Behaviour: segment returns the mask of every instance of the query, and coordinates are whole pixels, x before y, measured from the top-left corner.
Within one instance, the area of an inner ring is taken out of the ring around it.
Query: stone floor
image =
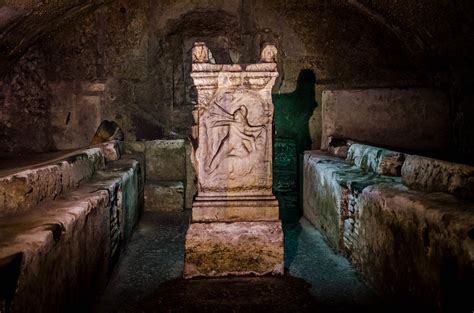
[[[166,213],[146,212],[142,217],[141,221],[113,275],[105,292],[97,303],[95,312],[262,312],[363,312],[381,309],[379,302],[372,289],[362,281],[346,259],[334,253],[327,245],[319,232],[307,220],[302,219],[298,222],[285,224],[285,266],[288,272],[282,277],[256,277],[182,280],[180,277],[183,266],[184,250],[184,237],[190,218],[190,213]]]

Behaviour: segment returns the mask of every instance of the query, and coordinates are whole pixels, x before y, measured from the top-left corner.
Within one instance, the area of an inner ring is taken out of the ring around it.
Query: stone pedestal
[[[193,203],[192,222],[186,236],[186,251],[184,277],[207,276],[283,274],[283,234],[278,212],[278,203],[272,192],[272,132],[273,110],[271,91],[277,76],[276,51],[275,46],[267,45],[262,51],[261,63],[244,65],[209,64],[208,49],[203,43],[196,43],[193,49],[192,77],[198,93],[198,102],[193,113],[195,123],[192,139],[193,147],[192,160],[198,179],[198,194]]]
[[[186,257],[184,271],[186,278],[200,276],[215,277],[231,275],[248,275],[283,274],[283,234],[281,223],[277,222],[243,222],[223,223],[219,222],[213,223],[192,223],[186,235]]]

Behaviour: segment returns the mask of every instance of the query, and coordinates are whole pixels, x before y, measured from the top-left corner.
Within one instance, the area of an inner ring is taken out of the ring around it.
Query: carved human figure
[[[264,63],[276,63],[277,59],[277,50],[275,46],[271,44],[265,44],[262,50],[261,51],[261,59],[260,61]]]
[[[244,105],[239,106],[233,113],[230,113],[221,106],[215,100],[210,111],[209,128],[226,128],[225,135],[219,140],[213,142],[209,142],[209,151],[213,151],[209,159],[205,170],[209,173],[214,172],[225,159],[229,157],[237,157],[244,158],[253,152],[257,150],[256,140],[263,134],[266,128],[264,124],[255,126],[250,124],[247,117],[248,111],[247,107]]]
[[[192,62],[195,63],[208,63],[209,61],[209,50],[205,43],[203,42],[195,42],[193,47],[192,50]]]

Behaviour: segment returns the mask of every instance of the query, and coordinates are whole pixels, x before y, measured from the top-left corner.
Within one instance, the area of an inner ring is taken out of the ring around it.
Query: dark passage
[[[315,87],[316,79],[314,71],[309,69],[300,70],[298,77],[296,89],[292,93],[276,94],[272,94],[272,100],[275,108],[274,119],[274,142],[273,187],[273,191],[279,201],[280,209],[280,218],[284,221],[293,222],[298,220],[302,216],[300,199],[302,198],[301,192],[302,188],[302,155],[304,151],[311,149],[311,138],[309,130],[309,121],[317,104],[315,100]]]

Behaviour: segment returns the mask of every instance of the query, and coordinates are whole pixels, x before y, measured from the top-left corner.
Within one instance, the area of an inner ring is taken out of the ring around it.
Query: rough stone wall
[[[381,146],[385,146],[412,151],[424,151],[437,152],[449,149],[451,144],[450,111],[449,99],[446,94],[437,89],[425,88],[379,88],[377,89],[338,90],[327,90],[323,92],[323,100],[322,145],[323,149],[327,148],[328,137],[347,138],[357,141]]]
[[[51,133],[49,131],[50,97],[50,90],[46,76],[46,64],[45,57],[41,50],[36,47],[32,47],[27,52],[16,64],[0,85],[0,131],[0,151],[8,152],[17,151],[28,151],[35,152],[47,150],[52,147]]]
[[[216,62],[256,62],[261,43],[268,41],[275,43],[279,50],[278,66],[280,77],[274,89],[275,94],[292,95],[296,88],[298,77],[302,70],[312,70],[316,77],[315,85],[317,106],[310,119],[309,128],[313,148],[319,148],[321,132],[321,93],[323,89],[424,86],[436,86],[450,92],[452,109],[450,115],[454,145],[463,159],[473,154],[472,98],[469,53],[474,49],[462,39],[473,34],[468,31],[473,19],[465,15],[472,3],[462,0],[460,5],[424,4],[405,5],[384,0],[370,1],[286,1],[254,0],[215,2],[201,0],[155,1],[142,0],[102,1],[96,0],[78,4],[72,1],[45,3],[35,6],[29,1],[7,1],[2,10],[0,45],[7,54],[0,50],[0,64],[9,69],[33,42],[37,42],[47,56],[47,80],[52,87],[52,107],[61,109],[51,119],[51,127],[36,133],[67,134],[53,138],[53,149],[83,145],[102,119],[116,120],[124,130],[127,140],[169,139],[187,137],[192,122],[190,112],[195,99],[195,92],[188,74],[190,70],[189,53],[193,40],[207,41]],[[88,98],[90,91],[81,89],[83,83],[101,83],[105,87],[92,99]],[[439,12],[444,23],[430,23]],[[78,111],[90,111],[91,115],[83,116]],[[21,147],[12,146],[11,150],[26,150]],[[448,32],[438,25],[448,25]],[[17,142],[17,137],[10,137],[12,142]]]

